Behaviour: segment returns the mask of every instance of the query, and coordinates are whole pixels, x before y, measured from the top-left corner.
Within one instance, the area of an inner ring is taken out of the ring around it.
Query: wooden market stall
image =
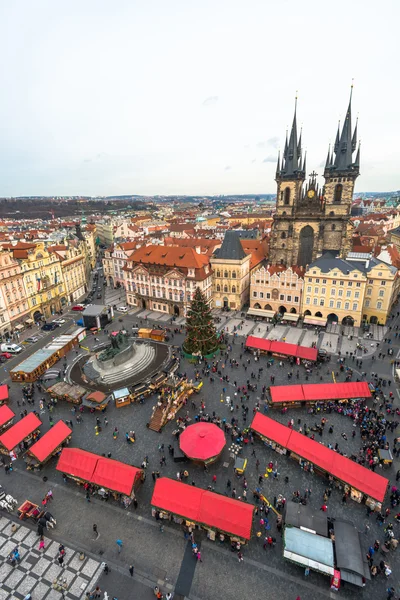
[[[1,406],[0,407],[0,433],[4,432],[7,429],[12,425],[14,420],[15,414],[7,405],[3,405]]]
[[[220,427],[212,423],[202,422],[198,422],[185,428],[179,437],[179,445],[180,449],[185,456],[194,462],[203,465],[208,465],[213,463],[218,459],[226,444],[226,440],[224,432]]]
[[[104,412],[108,405],[110,401],[111,396],[99,391],[88,392],[83,398],[82,401],[82,405],[93,410],[99,410]]]
[[[159,394],[157,399],[157,403],[153,408],[149,424],[149,429],[159,432],[168,422],[173,420],[184,403],[194,391],[193,384],[188,382],[185,378],[179,378],[172,376],[161,385]]]
[[[70,335],[65,334],[57,337],[42,348],[35,352],[20,363],[10,371],[11,381],[25,383],[33,382],[40,378],[44,373],[84,339],[86,332],[85,328],[74,328]]]
[[[168,478],[163,477],[156,480],[151,503],[152,507],[152,515],[164,519],[172,520],[177,523],[192,527],[198,526],[207,531],[207,537],[214,541],[220,534],[229,536],[232,542],[239,542],[244,545],[250,538],[251,534],[254,508],[252,504],[227,497],[223,495],[179,482]]]
[[[28,470],[40,470],[40,468],[50,460],[50,458],[56,455],[61,451],[64,444],[68,444],[72,435],[72,430],[66,425],[64,421],[60,420],[35,443],[29,448],[24,457]]]
[[[313,362],[317,361],[318,355],[318,349],[279,341],[272,341],[267,339],[254,336],[248,336],[246,342],[246,349],[255,350],[260,352],[264,352],[272,355],[284,357],[292,357],[299,360],[313,361]]]
[[[137,486],[144,478],[144,470],[115,460],[104,457],[80,449],[72,448],[64,448],[61,453],[56,469],[75,481],[80,485],[84,485],[87,489],[88,483],[102,498],[106,498],[110,493],[115,500],[120,500],[125,507],[129,506],[135,496],[135,490]]]
[[[128,388],[123,388],[116,390],[112,393],[115,403],[116,408],[119,408],[130,405],[132,399],[131,396],[130,392]]]
[[[3,384],[1,385],[0,386],[0,406],[8,402],[9,398],[9,388],[8,384]]]
[[[31,412],[6,431],[0,436],[0,453],[10,455],[12,454],[17,456],[35,442],[39,434],[39,428],[42,423],[38,417],[32,412]]]
[[[166,333],[165,331],[161,329],[156,329],[142,328],[138,330],[138,337],[144,339],[150,339],[154,341],[158,341],[163,342],[166,340]]]
[[[327,475],[344,487],[345,491],[349,491],[351,498],[359,503],[363,500],[372,510],[380,510],[388,488],[389,480],[367,468],[296,431],[257,412],[251,424],[251,429],[274,450],[281,454],[287,454],[301,464],[304,468],[312,466],[312,470],[316,471],[325,476]]]
[[[372,395],[368,383],[364,381],[362,382],[324,383],[320,384],[301,384],[277,386],[272,386],[269,388],[270,396],[270,403],[273,408],[294,407],[301,407],[313,405],[319,402],[346,400],[353,400],[361,398],[370,398]]]
[[[47,390],[50,394],[52,398],[61,399],[74,404],[80,404],[84,395],[88,391],[83,387],[75,384],[71,384],[61,381],[48,388]]]

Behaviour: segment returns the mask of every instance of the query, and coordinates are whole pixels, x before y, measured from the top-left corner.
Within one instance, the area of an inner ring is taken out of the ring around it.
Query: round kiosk
[[[226,444],[225,434],[217,425],[210,423],[200,422],[189,426],[182,432],[179,438],[179,445],[182,452],[188,458],[194,462],[201,464],[211,464],[217,460]]]

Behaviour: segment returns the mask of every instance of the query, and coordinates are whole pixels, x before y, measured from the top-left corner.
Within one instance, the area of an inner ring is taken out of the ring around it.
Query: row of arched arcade
[[[339,316],[334,313],[330,313],[327,317],[327,323],[340,323]],[[341,319],[341,324],[350,326],[354,325],[354,319],[349,315]],[[262,306],[258,303],[254,304],[254,308],[257,309],[270,310],[268,311],[274,310],[270,304],[266,304],[265,306]],[[278,312],[282,315],[289,311],[283,305],[279,307]],[[303,317],[311,317],[313,316],[310,310],[305,310]],[[317,311],[314,316],[319,318],[323,318],[323,314],[319,311]],[[297,314],[296,310],[293,306],[288,313],[292,314]]]

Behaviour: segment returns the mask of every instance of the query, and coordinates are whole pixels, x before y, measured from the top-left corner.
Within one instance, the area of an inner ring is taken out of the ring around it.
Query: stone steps
[[[149,428],[151,430],[158,432],[161,430],[162,420],[162,411],[158,406],[155,411],[153,416],[150,421]]]
[[[104,375],[102,381],[108,384],[110,384],[127,379],[135,375],[150,365],[154,358],[155,354],[155,349],[147,344],[138,344],[136,348],[135,362],[132,364],[118,370],[117,372]]]

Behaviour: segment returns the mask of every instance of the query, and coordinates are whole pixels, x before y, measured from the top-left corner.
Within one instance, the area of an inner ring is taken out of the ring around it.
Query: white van
[[[15,344],[10,344],[4,343],[0,345],[1,352],[7,352],[15,354],[17,354],[22,351],[22,347]]]
[[[128,312],[128,308],[124,306],[121,306],[116,309],[117,311],[122,313],[126,313]]]

